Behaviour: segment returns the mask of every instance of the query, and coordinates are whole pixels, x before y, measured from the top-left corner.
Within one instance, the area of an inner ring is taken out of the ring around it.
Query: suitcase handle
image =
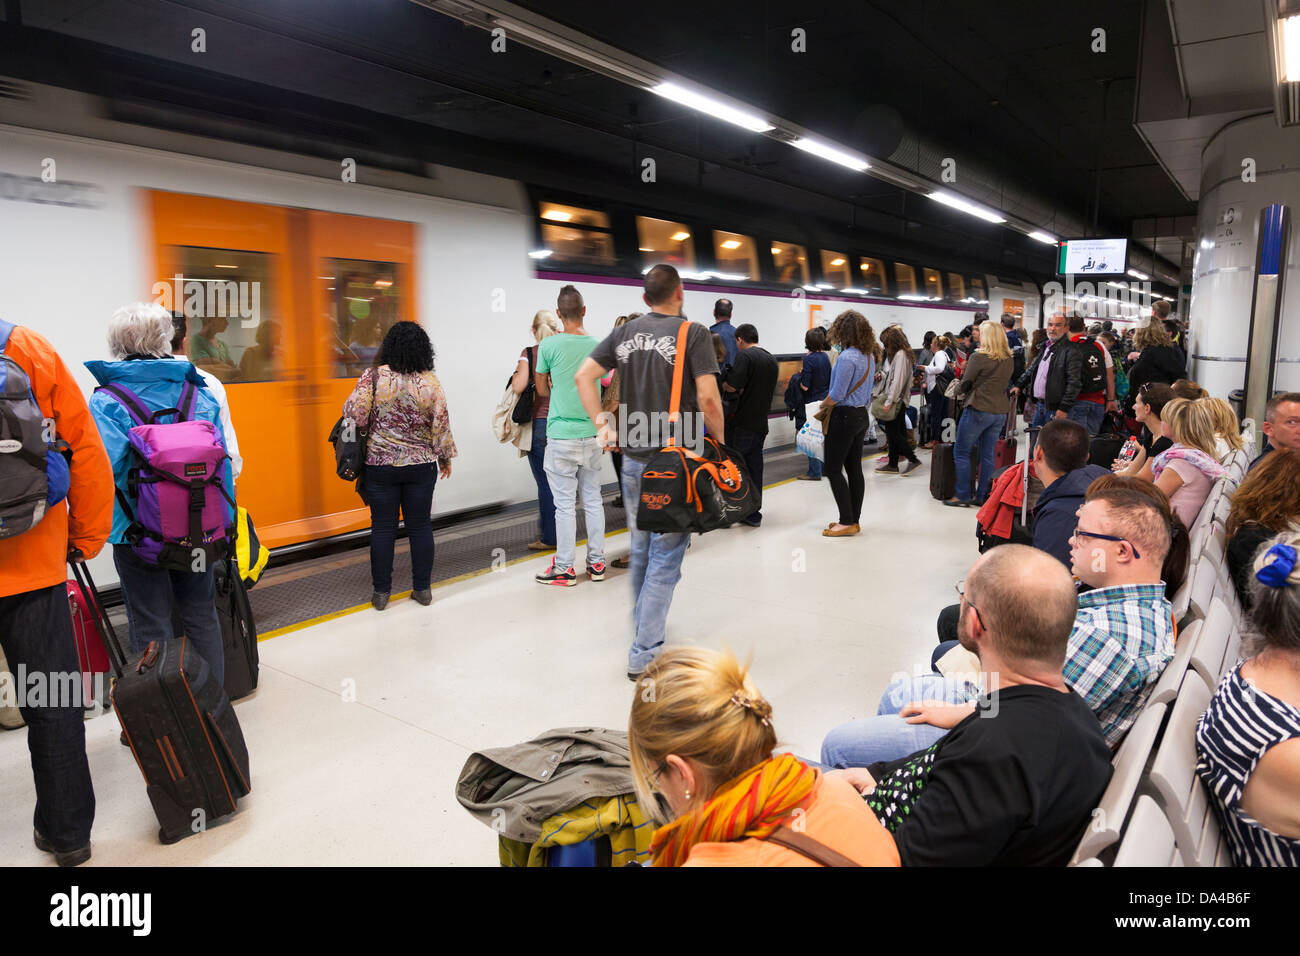
[[[120,679],[124,674],[127,664],[126,655],[99,597],[83,553],[78,548],[69,548],[68,560],[72,570],[74,580],[87,603],[104,639],[105,647],[115,676]]]
[[[145,652],[136,667],[137,674],[142,674],[153,666],[160,652],[160,644],[156,641],[151,641],[147,647]]]

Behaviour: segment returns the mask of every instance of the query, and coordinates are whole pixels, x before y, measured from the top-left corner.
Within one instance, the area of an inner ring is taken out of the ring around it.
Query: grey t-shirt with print
[[[620,444],[624,453],[638,460],[647,461],[669,438],[665,423],[670,402],[677,337],[683,318],[652,312],[614,329],[591,353],[590,358],[606,369],[618,367],[621,404],[619,418]],[[696,395],[695,378],[719,372],[710,332],[705,326],[692,322],[687,333],[685,366],[680,405],[682,430],[679,434],[682,444],[694,446],[700,442],[703,426]]]

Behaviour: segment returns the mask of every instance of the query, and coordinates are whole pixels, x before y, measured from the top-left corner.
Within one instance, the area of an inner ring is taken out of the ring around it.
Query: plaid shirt
[[[1141,710],[1151,688],[1174,653],[1175,633],[1171,604],[1165,597],[1164,584],[1144,584],[1100,588],[1079,595],[1074,627],[1069,638],[1064,677],[1073,690],[1083,697],[1099,718],[1106,741],[1113,748],[1119,744]]]

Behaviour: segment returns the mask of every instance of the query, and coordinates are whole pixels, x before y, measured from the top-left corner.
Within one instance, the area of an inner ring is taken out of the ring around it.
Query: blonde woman
[[[1200,399],[1208,406],[1211,413],[1215,430],[1217,459],[1224,464],[1235,452],[1244,450],[1245,445],[1241,435],[1241,426],[1231,405],[1225,399],[1214,397]]]
[[[1149,382],[1171,384],[1185,377],[1186,357],[1182,350],[1174,344],[1162,322],[1158,319],[1154,319],[1147,324],[1137,329],[1134,338],[1135,351],[1128,356],[1134,362],[1128,372],[1130,395],[1127,412],[1131,417],[1133,396],[1141,386]]]
[[[1202,400],[1174,399],[1165,406],[1161,418],[1163,432],[1173,443],[1171,447],[1152,459],[1151,472],[1155,484],[1168,496],[1178,516],[1189,529],[1193,527],[1215,481],[1227,473],[1217,460],[1215,442],[1215,419],[1209,406]]]
[[[787,753],[773,755],[777,740],[770,708],[733,654],[698,648],[674,648],[646,668],[632,704],[629,726],[630,760],[638,801],[661,824],[650,843],[655,866],[800,866],[827,865],[898,866],[900,861],[895,843],[851,783],[838,773],[824,774]]]
[[[538,551],[553,550],[556,546],[555,505],[544,468],[547,418],[549,411],[549,395],[544,397],[533,391],[533,415],[532,442],[528,457],[537,489],[539,510],[539,538],[528,545],[529,549]],[[522,350],[510,385],[516,395],[522,395],[532,382],[535,375],[538,347],[543,339],[560,331],[560,321],[552,310],[541,310],[535,314],[530,330],[536,344]]]
[[[966,403],[958,424],[954,451],[955,496],[943,504],[954,507],[968,507],[984,500],[988,494],[995,465],[996,444],[1009,410],[1008,386],[1014,367],[1014,360],[1001,323],[987,320],[980,324],[980,348],[971,355],[957,388],[957,399]],[[973,501],[969,496],[973,485],[970,458],[974,448],[979,449],[979,477],[976,497]]]

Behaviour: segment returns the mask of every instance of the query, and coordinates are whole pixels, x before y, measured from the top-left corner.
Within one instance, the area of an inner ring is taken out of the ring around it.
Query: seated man
[[[1274,395],[1267,404],[1264,421],[1261,428],[1265,436],[1265,445],[1259,456],[1252,461],[1248,470],[1254,468],[1275,448],[1282,448],[1300,450],[1300,393],[1290,392]]]
[[[1065,865],[1109,780],[1111,754],[1094,715],[1061,676],[1077,602],[1070,577],[1060,563],[1028,546],[1009,544],[984,553],[967,575],[958,627],[960,643],[977,656],[988,695],[961,708],[937,707],[935,718],[952,731],[926,749],[896,761],[843,773],[865,796],[868,804],[894,836],[903,866]]]
[[[1065,566],[1070,567],[1071,540],[1078,508],[1082,505],[1087,488],[1096,478],[1110,474],[1109,469],[1089,464],[1090,436],[1084,426],[1069,419],[1054,419],[1043,426],[1033,456],[1035,472],[1045,486],[1033,508],[1030,525],[1033,547],[1057,557]],[[956,640],[956,624],[958,605],[953,604],[941,610],[936,624],[940,643]]]
[[[1064,679],[1091,707],[1111,748],[1117,746],[1139,713],[1155,681],[1174,652],[1175,635],[1171,606],[1165,595],[1161,569],[1171,546],[1171,520],[1151,496],[1129,487],[1109,487],[1092,495],[1080,510],[1073,535],[1072,564],[1075,577],[1093,589],[1080,595],[1064,667]],[[956,708],[925,708],[916,701],[941,700],[971,710],[976,689],[968,680],[931,674],[892,682],[882,697],[877,716],[856,720],[833,729],[823,741],[821,763],[833,767],[866,766],[875,761],[893,760],[942,737]],[[1011,546],[1005,545],[988,551],[989,555]]]

